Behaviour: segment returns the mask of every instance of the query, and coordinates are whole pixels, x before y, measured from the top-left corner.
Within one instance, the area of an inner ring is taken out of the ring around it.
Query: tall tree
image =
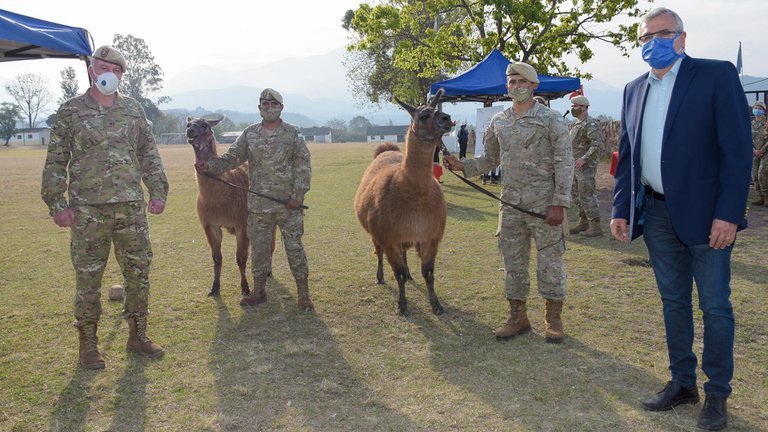
[[[9,141],[16,131],[16,125],[18,121],[22,119],[21,111],[17,105],[5,102],[0,104],[0,138],[5,140],[4,146],[9,146]]]
[[[79,85],[75,69],[71,66],[69,66],[60,71],[61,80],[59,84],[60,88],[62,91],[62,97],[57,101],[60,104],[74,97],[79,95]]]
[[[335,118],[331,118],[325,123],[325,127],[330,128],[332,134],[333,142],[346,142],[347,125],[345,121],[341,119]]]
[[[14,81],[5,86],[6,91],[16,100],[18,106],[22,113],[27,118],[28,128],[34,128],[37,124],[37,119],[39,115],[43,114],[47,106],[51,101],[51,96],[48,87],[48,81],[43,77],[39,75],[31,73],[25,73],[17,76]]]
[[[357,132],[366,132],[369,126],[371,126],[371,122],[366,118],[362,116],[355,116],[350,120],[349,125],[349,130]]]
[[[620,15],[637,17],[644,12],[637,7],[638,0],[384,0],[374,6],[365,3],[345,14],[342,26],[353,35],[347,49],[352,53],[347,59],[348,76],[352,84],[352,90],[358,99],[378,103],[390,99],[393,94],[412,103],[425,103],[429,84],[466,69],[486,56],[494,47],[511,59],[527,62],[543,73],[591,78],[590,74],[563,60],[566,55],[574,55],[582,65],[593,57],[590,42],[601,41],[614,45],[626,56],[628,46],[633,46],[637,25],[615,25],[611,22]]]
[[[116,34],[113,40],[113,46],[124,54],[127,68],[120,83],[120,92],[136,99],[141,103],[149,120],[154,122],[160,118],[161,113],[157,105],[170,101],[169,96],[161,96],[154,102],[149,96],[163,89],[163,72],[161,67],[155,63],[154,57],[145,41],[135,36]]]

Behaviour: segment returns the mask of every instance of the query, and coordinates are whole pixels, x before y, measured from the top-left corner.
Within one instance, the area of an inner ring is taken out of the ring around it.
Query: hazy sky
[[[145,40],[159,65],[164,69],[166,79],[197,65],[210,65],[222,70],[256,66],[285,58],[324,54],[347,43],[348,34],[340,26],[345,10],[356,8],[360,0],[287,0],[248,2],[176,2],[157,0],[112,1],[94,0],[4,0],[0,7],[14,12],[89,30],[96,46],[111,43],[114,33],[134,35]],[[682,16],[687,33],[687,52],[692,56],[730,60],[735,62],[739,40],[743,43],[744,74],[758,76],[768,76],[768,48],[764,35],[767,29],[768,0],[672,0],[652,4],[672,8]],[[636,49],[630,58],[621,57],[616,49],[603,43],[594,43],[596,58],[579,68],[592,73],[596,79],[620,88],[628,81],[647,70]],[[74,60],[36,60],[32,61],[0,63],[0,84],[4,84],[20,73],[31,72],[43,74],[48,78],[52,89],[58,92],[59,71],[70,64],[79,69],[80,63]],[[1,90],[0,100],[8,100],[7,94]]]

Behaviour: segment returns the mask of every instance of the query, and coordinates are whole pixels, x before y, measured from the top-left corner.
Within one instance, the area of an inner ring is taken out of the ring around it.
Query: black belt
[[[654,190],[649,186],[645,186],[645,193],[651,196],[656,200],[665,201],[665,195],[657,192]]]

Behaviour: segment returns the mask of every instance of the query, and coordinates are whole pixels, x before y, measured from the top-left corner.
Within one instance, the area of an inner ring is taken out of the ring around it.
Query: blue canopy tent
[[[441,102],[456,102],[460,101],[481,102],[488,106],[497,101],[510,101],[506,87],[506,67],[510,62],[498,49],[494,49],[487,57],[466,72],[454,78],[432,84],[430,88],[431,95],[435,95],[439,88],[443,88],[445,92],[441,98]],[[540,83],[534,94],[551,99],[556,99],[581,88],[580,78],[566,77],[553,77],[539,74]]]
[[[84,60],[92,54],[94,48],[92,37],[86,29],[67,26],[22,15],[0,9],[0,61],[11,61],[46,58],[78,58]]]

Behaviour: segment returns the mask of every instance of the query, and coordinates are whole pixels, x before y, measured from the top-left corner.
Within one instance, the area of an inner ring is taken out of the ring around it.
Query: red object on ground
[[[611,176],[615,176],[618,160],[618,152],[613,152],[612,154],[612,158],[610,168],[610,174]]]
[[[433,174],[435,178],[439,181],[443,174],[443,169],[441,165],[437,162],[433,162]]]

